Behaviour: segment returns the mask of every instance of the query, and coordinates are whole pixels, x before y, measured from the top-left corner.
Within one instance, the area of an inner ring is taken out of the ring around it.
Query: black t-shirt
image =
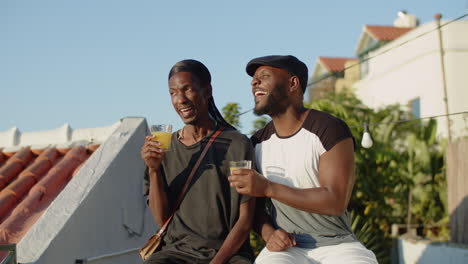
[[[229,173],[229,161],[244,160],[254,160],[253,150],[249,139],[235,130],[226,128],[215,140],[203,159],[181,204],[168,227],[167,232],[163,239],[163,245],[161,250],[169,250],[203,259],[209,259],[215,256],[228,234],[238,219],[240,204],[249,200],[249,196],[239,195],[235,189],[230,187],[228,179]],[[187,178],[212,134],[195,144],[187,147],[177,139],[177,133],[173,133],[172,137],[171,150],[165,153],[165,157],[162,163],[162,173],[167,184],[168,198],[172,207],[176,201]],[[247,239],[239,252],[250,252],[250,245]]]

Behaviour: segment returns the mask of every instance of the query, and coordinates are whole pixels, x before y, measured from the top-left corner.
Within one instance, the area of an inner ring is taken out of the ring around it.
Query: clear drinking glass
[[[238,161],[231,161],[229,162],[229,166],[231,174],[232,174],[232,171],[239,169],[251,169],[251,160],[242,160]]]
[[[165,151],[169,151],[170,150],[172,131],[172,125],[170,124],[159,124],[157,125],[151,125],[150,127],[150,131],[153,136],[153,140],[157,141],[161,144],[161,148]]]

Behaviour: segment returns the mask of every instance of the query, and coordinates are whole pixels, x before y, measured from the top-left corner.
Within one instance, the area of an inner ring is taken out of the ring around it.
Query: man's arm
[[[266,209],[265,202],[266,204],[266,198],[257,198],[256,206],[255,211],[255,215],[253,225],[253,230],[259,234],[265,242],[265,244],[268,239],[267,239],[271,233],[274,229],[270,223],[269,218],[265,211]]]
[[[271,251],[282,251],[296,245],[295,237],[281,229],[275,229],[271,224],[269,220],[269,216],[265,213],[265,198],[258,198],[257,203],[254,224],[254,230],[259,234],[260,234],[265,243],[265,246]]]
[[[152,140],[152,136],[147,136],[145,139],[145,143],[142,148],[141,152],[141,156],[145,163],[148,168],[149,180],[149,193],[148,197],[149,201],[149,206],[152,213],[153,217],[158,225],[162,226],[169,216],[169,210],[170,208],[167,196],[167,193],[165,185],[160,169],[162,160],[164,157],[164,152],[160,148],[160,143]]]
[[[255,212],[255,200],[256,200],[253,196],[251,199],[241,204],[240,207],[239,218],[226,238],[220,249],[210,263],[211,264],[220,263],[224,263],[232,257],[240,248],[244,242],[249,236],[253,221],[253,217]]]
[[[314,213],[330,215],[341,215],[346,211],[351,194],[355,179],[354,147],[352,138],[348,138],[336,144],[336,145],[320,157],[318,177],[321,187],[315,188],[299,189],[276,183],[269,181],[263,176],[252,170],[235,170],[229,178],[231,185],[235,187],[239,193],[254,196],[263,197],[261,196],[269,197],[295,208],[305,211]]]
[[[150,210],[151,210],[153,217],[158,225],[162,226],[169,216],[169,204],[166,189],[163,182],[161,174],[159,170],[151,169],[150,167],[149,172],[149,177],[150,181],[148,198]]]

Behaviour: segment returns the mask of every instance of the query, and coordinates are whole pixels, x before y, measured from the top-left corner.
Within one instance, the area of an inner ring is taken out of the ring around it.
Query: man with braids
[[[230,263],[235,264],[252,263],[252,256],[249,240],[249,233],[252,226],[255,203],[255,199],[245,195],[238,194],[235,189],[230,187],[227,177],[229,176],[229,161],[246,160],[253,160],[253,150],[249,139],[240,133],[223,119],[215,105],[212,95],[211,77],[207,68],[200,62],[193,60],[183,60],[173,66],[169,74],[169,93],[174,109],[186,125],[172,135],[171,151],[165,152],[161,151],[159,143],[150,136],[146,137],[141,153],[142,158],[148,168],[146,177],[149,182],[148,195],[150,209],[157,224],[161,226],[168,218],[193,166],[212,134],[221,127],[225,128],[215,140],[201,163],[183,200],[170,223],[164,236],[160,249],[144,262],[145,264],[168,263]]]

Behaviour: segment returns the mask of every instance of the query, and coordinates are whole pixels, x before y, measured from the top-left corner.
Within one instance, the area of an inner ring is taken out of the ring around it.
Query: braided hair
[[[211,76],[209,71],[205,65],[200,62],[192,59],[188,59],[177,62],[171,69],[169,73],[168,80],[177,73],[182,72],[187,72],[192,74],[192,76],[195,76],[199,82],[201,87],[211,87]],[[223,117],[216,106],[212,95],[208,100],[208,112],[210,116],[218,125],[230,128],[235,129],[232,125],[227,122]]]

